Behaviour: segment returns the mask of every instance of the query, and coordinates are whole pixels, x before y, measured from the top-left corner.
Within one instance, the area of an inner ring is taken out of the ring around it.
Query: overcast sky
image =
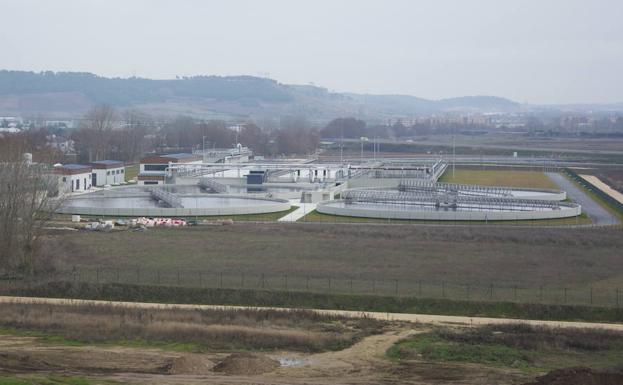
[[[432,99],[468,95],[495,95],[532,103],[623,102],[623,0],[236,0],[0,0],[0,68],[19,70],[87,71],[107,76],[163,78],[203,74],[268,76],[284,83],[314,84],[338,91],[382,94],[409,94]]]

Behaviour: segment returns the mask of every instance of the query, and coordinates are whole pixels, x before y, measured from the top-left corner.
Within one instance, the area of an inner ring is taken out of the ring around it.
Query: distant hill
[[[351,115],[366,119],[381,119],[390,117],[453,111],[479,112],[512,111],[519,110],[520,104],[507,99],[493,96],[471,96],[437,100],[429,100],[407,95],[367,95],[348,93],[335,93],[317,86],[281,84],[271,79],[248,76],[197,76],[166,80],[157,80],[141,78],[107,78],[88,73],[66,72],[33,72],[0,70],[0,115],[20,115],[43,114],[53,116],[78,117],[94,105],[106,103],[121,109],[137,109],[160,115],[175,115],[184,114],[207,118],[250,118],[267,117],[274,118],[287,114],[303,115],[313,120],[327,120],[338,116]]]

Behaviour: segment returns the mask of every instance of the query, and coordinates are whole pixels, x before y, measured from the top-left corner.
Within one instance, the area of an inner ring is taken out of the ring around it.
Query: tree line
[[[157,122],[148,115],[134,111],[116,112],[112,107],[104,105],[93,108],[87,113],[80,127],[67,135],[74,142],[79,161],[86,162],[107,159],[113,159],[128,162],[136,162],[143,156],[150,153],[189,152],[196,149],[225,148],[232,148],[239,144],[251,148],[255,154],[267,156],[294,155],[308,155],[317,149],[319,142],[318,130],[313,127],[303,118],[291,117],[282,118],[277,124],[260,126],[252,121],[234,125],[221,120],[203,120],[185,116],[180,116],[169,120]]]

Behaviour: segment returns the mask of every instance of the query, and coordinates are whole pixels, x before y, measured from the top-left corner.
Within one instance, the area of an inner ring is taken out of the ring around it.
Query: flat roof
[[[112,160],[102,160],[100,161],[94,161],[90,163],[93,164],[110,165],[119,164],[123,164],[123,162],[122,161]]]
[[[198,155],[194,155],[190,153],[175,153],[173,154],[169,154],[161,155],[161,157],[166,157],[179,159],[192,157],[196,157]]]
[[[124,163],[120,161],[112,160],[102,160],[100,161],[95,161],[90,163],[93,168],[98,169],[103,169],[120,168],[124,167]]]
[[[87,165],[77,164],[66,164],[60,166],[54,167],[54,172],[66,175],[70,175],[84,173],[89,173],[92,171],[92,167]]]
[[[63,165],[57,167],[59,168],[70,169],[78,169],[87,168],[91,168],[91,167],[87,165],[77,164],[67,164]]]

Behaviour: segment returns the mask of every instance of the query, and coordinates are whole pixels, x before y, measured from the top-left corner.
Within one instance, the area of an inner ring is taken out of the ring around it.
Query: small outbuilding
[[[119,184],[125,181],[125,166],[123,162],[114,160],[103,160],[91,162],[92,171],[91,176],[91,184],[95,186],[114,185]]]
[[[60,190],[66,192],[81,192],[89,190],[92,186],[91,179],[92,167],[87,165],[77,164],[68,164],[64,165],[56,165],[53,172],[59,176],[59,180]]]

